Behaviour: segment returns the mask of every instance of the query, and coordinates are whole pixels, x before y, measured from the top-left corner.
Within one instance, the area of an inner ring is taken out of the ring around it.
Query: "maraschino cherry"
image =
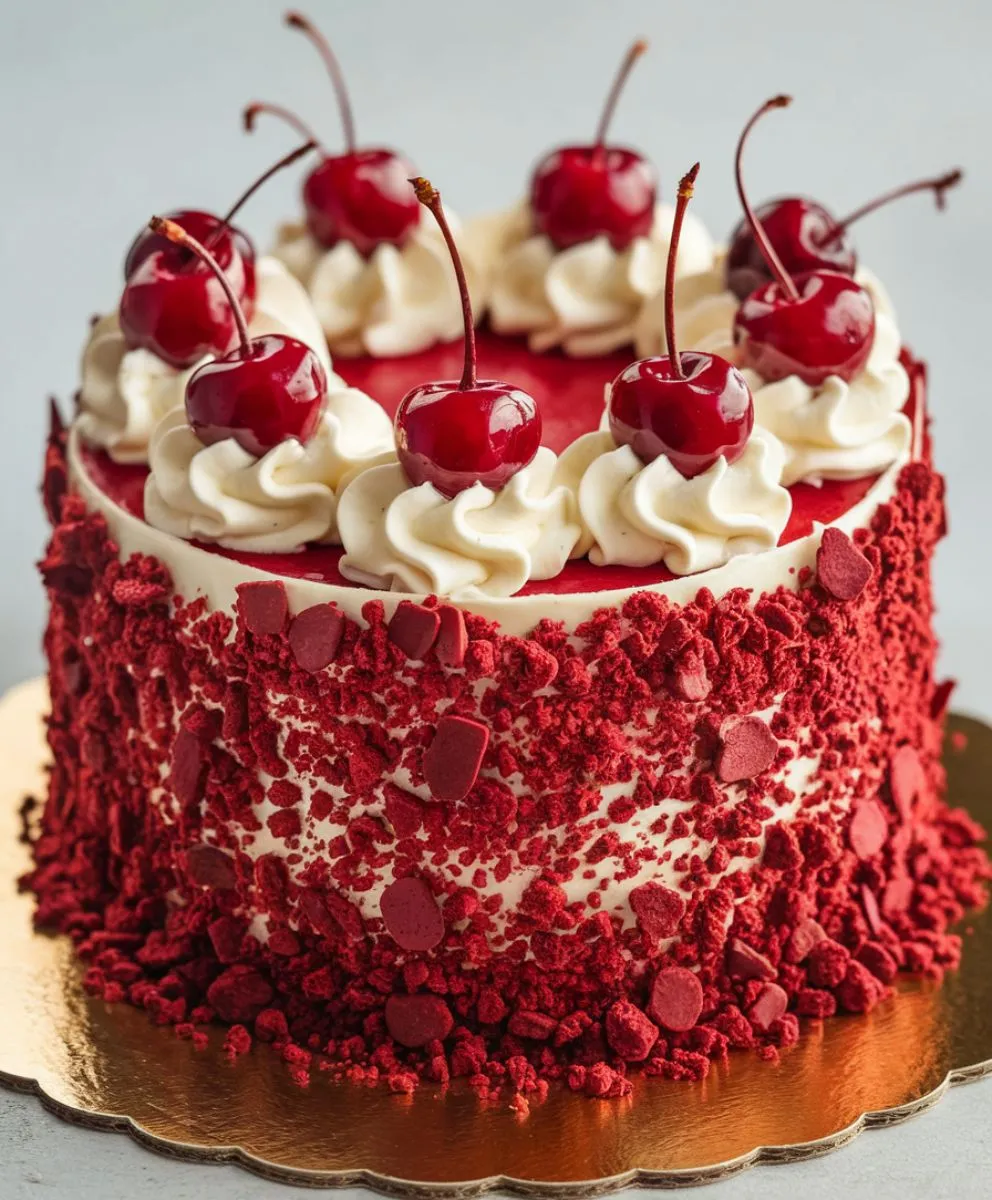
[[[654,220],[658,184],[652,167],[643,157],[631,149],[607,145],[605,139],[619,96],[634,64],[647,48],[647,43],[639,40],[630,47],[614,80],[592,145],[565,146],[552,151],[537,165],[531,181],[530,202],[536,228],[560,250],[605,235],[617,251],[627,248],[637,237],[649,234]]]
[[[785,270],[794,275],[822,268],[853,276],[857,266],[857,256],[848,236],[849,227],[863,217],[898,199],[919,192],[932,191],[939,210],[945,208],[947,191],[963,179],[963,171],[956,169],[936,177],[917,181],[892,190],[861,206],[839,221],[820,203],[801,197],[786,197],[766,202],[755,213]],[[773,277],[749,222],[745,217],[734,231],[726,263],[728,286],[741,300]]]
[[[149,223],[150,231],[195,254],[215,278],[235,321],[238,344],[233,350],[205,364],[193,373],[186,386],[185,404],[188,422],[204,446],[233,438],[250,454],[259,456],[292,437],[304,444],[311,439],[318,425],[327,390],[327,375],[318,357],[308,346],[292,337],[273,334],[250,338],[245,316],[227,276],[213,255],[196,239],[172,220],[155,217]]]
[[[850,381],[862,370],[870,354],[874,339],[875,315],[871,296],[848,275],[834,270],[817,269],[791,278],[746,197],[741,170],[743,149],[752,128],[765,113],[790,103],[790,97],[776,96],[761,106],[747,123],[738,143],[735,168],[739,197],[756,242],[772,276],[772,282],[761,285],[738,306],[733,332],[735,344],[740,347],[740,364],[754,370],[770,383],[795,374],[812,388],[820,385],[831,375]]]
[[[674,313],[674,292],[678,245],[684,218],[699,169],[698,162],[680,182],[668,256],[665,290],[665,321],[668,355],[635,361],[623,370],[609,387],[608,415],[611,433],[618,444],[629,445],[641,460],[647,464],[664,455],[685,478],[691,478],[707,470],[722,457],[731,463],[742,455],[754,425],[753,399],[744,377],[735,366],[714,354],[677,349]]]
[[[411,179],[417,200],[431,211],[439,226],[451,255],[461,298],[465,333],[464,369],[460,380],[428,382],[407,392],[397,411],[394,424],[399,461],[414,486],[428,482],[449,499],[478,482],[496,491],[533,460],[541,444],[542,421],[534,398],[507,382],[477,379],[475,335],[470,297],[462,263],[437,192],[425,178]]]
[[[414,170],[403,156],[386,148],[357,148],[353,113],[340,66],[327,40],[305,16],[291,11],[284,16],[288,26],[301,30],[315,45],[327,66],[337,97],[344,133],[345,153],[333,156],[324,151],[321,163],[309,174],[302,189],[307,225],[314,239],[328,249],[342,241],[351,243],[362,257],[369,257],[382,243],[402,247],[420,220],[420,209],[407,182]],[[245,127],[251,132],[256,116],[264,111],[286,120],[298,130],[306,130],[297,117],[280,106],[254,102],[244,110]]]
[[[234,315],[213,272],[190,250],[148,230],[134,239],[125,264],[127,279],[119,307],[120,325],[128,346],[145,348],[178,369],[187,368],[209,354],[223,353],[233,345],[238,331]],[[242,308],[252,317],[256,289],[254,248],[246,236],[230,224],[237,211],[270,177],[314,148],[310,141],[278,161],[247,189],[223,219],[197,210],[184,210],[167,218],[207,245]]]

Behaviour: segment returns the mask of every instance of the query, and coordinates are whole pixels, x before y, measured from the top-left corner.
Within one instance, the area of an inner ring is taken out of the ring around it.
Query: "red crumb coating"
[[[65,491],[59,434],[48,445],[46,498],[56,525],[41,570],[50,595],[51,783],[30,877],[40,926],[66,932],[76,943],[91,994],[132,1003],[203,1046],[200,1024],[228,1023],[227,1053],[239,1056],[253,1036],[276,1046],[301,1085],[315,1067],[398,1091],[464,1076],[485,1096],[502,1089],[539,1097],[551,1080],[600,1099],[630,1094],[629,1072],[696,1081],[735,1048],[773,1059],[801,1034],[801,1018],[866,1011],[885,997],[898,968],[938,975],[959,962],[960,940],[948,927],[982,899],[989,868],[974,821],[942,803],[941,724],[946,689],[935,681],[929,560],[943,525],[943,482],[922,462],[903,470],[895,496],[852,541],[872,571],[851,599],[858,560],[826,564],[831,593],[814,576],[760,598],[738,589],[717,600],[704,588],[684,607],[644,591],[571,631],[548,619],[525,638],[507,636],[481,618],[426,606],[391,624],[381,602],[367,602],[360,622],[327,611],[298,621],[272,589],[243,591],[235,616],[174,596],[166,569],[149,556],[121,561],[102,519]],[[797,798],[787,783],[790,762],[813,761],[813,776]],[[621,892],[625,907],[607,907],[602,881]]]

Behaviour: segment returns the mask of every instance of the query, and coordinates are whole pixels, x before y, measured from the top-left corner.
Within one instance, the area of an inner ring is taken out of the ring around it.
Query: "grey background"
[[[703,162],[695,209],[719,236],[737,219],[729,159],[740,123],[758,102],[779,91],[795,93],[793,109],[768,119],[749,151],[748,174],[755,198],[783,191],[811,193],[839,213],[897,183],[960,163],[969,176],[939,220],[920,197],[865,222],[856,236],[864,260],[883,277],[895,298],[906,340],[929,360],[939,464],[949,477],[953,535],[940,551],[937,574],[944,670],[962,679],[957,706],[992,716],[992,641],[989,637],[989,509],[992,444],[989,295],[992,278],[992,162],[988,130],[992,107],[992,8],[987,0],[694,0],[499,0],[484,4],[453,0],[311,0],[309,11],[332,36],[352,86],[361,139],[402,148],[463,213],[504,205],[519,195],[532,160],[553,144],[590,136],[610,73],[629,39],[645,34],[653,44],[617,114],[616,137],[642,148],[658,163],[666,195],[692,160]],[[300,36],[280,29],[281,4],[268,0],[0,0],[0,529],[0,689],[41,669],[42,596],[32,571],[45,535],[35,496],[48,394],[71,396],[88,315],[117,302],[123,250],[150,213],[181,205],[221,210],[262,167],[290,146],[292,134],[267,122],[252,139],[239,133],[239,106],[256,97],[297,106],[333,146],[339,127],[319,62]],[[828,1160],[757,1172],[698,1196],[931,1196],[987,1194],[992,1085],[977,1085],[949,1095],[935,1112],[899,1129],[870,1134]],[[118,1138],[63,1127],[26,1098],[0,1093],[0,1198],[81,1196],[110,1200],[165,1189],[173,1197],[254,1198],[284,1191],[233,1172],[164,1162]],[[278,219],[296,212],[296,180],[284,177],[257,198],[243,221],[263,246]]]

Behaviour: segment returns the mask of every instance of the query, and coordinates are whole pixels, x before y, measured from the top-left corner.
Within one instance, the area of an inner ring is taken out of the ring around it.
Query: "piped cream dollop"
[[[693,478],[684,478],[664,456],[645,465],[629,446],[617,446],[611,434],[605,431],[584,435],[582,456],[590,460],[578,488],[579,509],[591,543],[589,558],[594,564],[642,567],[662,562],[674,575],[685,575],[719,567],[738,555],[764,551],[776,546],[791,514],[791,496],[780,481],[785,451],[775,437],[755,429],[741,456],[731,464],[722,457],[711,467]]]
[[[341,574],[355,582],[386,590],[468,597],[515,595],[528,581],[554,578],[570,558],[583,556],[588,546],[578,509],[576,487],[589,459],[584,446],[559,458],[544,446],[529,465],[518,473],[498,492],[479,483],[449,499],[428,483],[412,486],[398,461],[376,466],[355,477],[339,498],[338,526],[345,553],[340,563]]]
[[[430,214],[425,212],[403,247],[381,244],[367,260],[350,243],[342,241],[328,250],[317,242],[302,223],[282,226],[274,253],[307,289],[333,354],[390,357],[418,352],[437,344],[456,340],[463,335],[463,317],[458,289],[450,255],[440,230]],[[469,245],[460,235],[458,219],[449,210],[446,217],[458,241],[477,320],[484,309],[483,274]]]
[[[627,249],[616,251],[605,236],[559,251],[546,236],[534,232],[529,205],[522,204],[504,213],[482,218],[467,228],[466,236],[480,260],[489,264],[489,319],[494,331],[509,335],[527,334],[531,350],[540,353],[560,346],[569,356],[603,355],[633,342],[642,305],[663,286],[674,210],[671,206],[659,204],[650,235],[636,238]],[[679,275],[704,273],[713,266],[714,242],[700,221],[690,212],[685,218],[678,250],[677,267]]]
[[[145,519],[151,526],[179,537],[251,552],[284,553],[300,550],[308,543],[338,541],[337,513],[340,494],[354,477],[393,452],[392,424],[381,406],[357,389],[341,388],[331,393],[315,434],[305,445],[294,439],[284,441],[259,458],[249,454],[233,437],[205,447],[188,425],[182,409],[168,414],[154,431],[150,449],[150,473],[144,488]]]
[[[149,442],[157,423],[172,410],[183,409],[186,383],[200,362],[187,369],[176,369],[145,348],[128,349],[115,311],[95,322],[83,353],[78,422],[79,431],[88,442],[103,447],[116,462],[139,463],[147,462]],[[305,290],[277,259],[265,256],[256,261],[256,304],[249,331],[253,336],[275,333],[291,336],[310,346],[319,356],[334,386],[345,386],[332,372],[326,342]]]

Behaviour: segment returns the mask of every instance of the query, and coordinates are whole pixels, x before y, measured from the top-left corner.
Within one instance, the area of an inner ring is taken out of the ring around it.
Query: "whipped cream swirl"
[[[735,556],[767,550],[776,546],[791,514],[791,495],[780,483],[784,452],[777,439],[756,428],[740,457],[730,465],[723,456],[706,471],[688,480],[663,456],[646,465],[629,446],[618,447],[608,431],[585,435],[580,441],[588,444],[583,453],[592,459],[582,477],[578,493],[581,516],[591,538],[590,560],[597,565],[649,566],[661,562],[675,575],[686,575],[722,566]]]
[[[202,361],[186,369],[177,369],[144,348],[128,349],[115,311],[95,322],[83,353],[78,425],[83,438],[106,449],[113,460],[124,463],[146,463],[149,443],[155,425],[168,413],[183,408],[187,381]],[[256,261],[256,302],[249,328],[253,336],[275,333],[291,336],[310,346],[318,354],[333,384],[344,386],[330,371],[330,362],[325,339],[304,289],[274,257],[263,257]]]
[[[315,434],[306,445],[289,438],[257,459],[232,438],[205,447],[187,424],[182,409],[167,415],[154,431],[150,449],[150,474],[144,488],[145,519],[154,527],[184,539],[200,541],[249,552],[282,553],[300,550],[309,542],[337,542],[338,497],[356,475],[393,452],[392,424],[382,408],[359,390],[344,388],[331,392]]]
[[[590,459],[586,447],[558,459],[552,450],[542,446],[533,461],[497,492],[478,483],[449,499],[428,483],[413,487],[398,462],[375,466],[354,478],[341,496],[338,509],[338,526],[345,553],[340,563],[341,574],[356,582],[381,589],[450,596],[510,596],[531,580],[549,579],[560,573],[568,559],[582,556],[589,546],[577,511],[576,486]]]
[[[753,371],[743,370],[754,395],[756,423],[781,440],[786,454],[782,480],[786,487],[798,482],[818,484],[826,479],[853,479],[875,474],[908,454],[912,439],[911,422],[902,412],[910,393],[909,377],[899,361],[901,341],[892,304],[878,278],[864,268],[859,268],[854,278],[872,297],[877,318],[873,348],[864,370],[850,384],[835,376],[814,389],[795,376],[769,384]],[[737,362],[732,332],[738,301],[725,287],[722,261],[711,271],[680,279],[675,291],[676,325],[680,348],[705,350]],[[663,297],[657,296],[645,306],[638,323],[636,349],[641,357],[666,353]]]
[[[493,329],[500,334],[527,334],[532,351],[540,353],[559,346],[571,356],[590,356],[608,353],[633,342],[640,309],[663,285],[674,212],[671,206],[659,204],[649,236],[636,238],[627,249],[616,251],[605,236],[559,251],[545,235],[534,233],[529,205],[523,204],[508,212],[476,221],[466,233],[470,244],[476,246],[479,259],[490,264],[489,315]],[[713,265],[713,242],[701,222],[689,212],[684,221],[676,266],[680,275],[705,272]]]
[[[439,342],[455,341],[463,335],[463,313],[450,255],[436,222],[425,212],[403,247],[381,244],[367,260],[349,242],[341,241],[328,250],[315,240],[303,224],[283,225],[274,253],[307,288],[332,352],[345,356],[391,357],[418,352]],[[470,246],[461,239],[457,218],[446,209],[447,219],[458,241],[477,319],[484,307],[483,277]]]

